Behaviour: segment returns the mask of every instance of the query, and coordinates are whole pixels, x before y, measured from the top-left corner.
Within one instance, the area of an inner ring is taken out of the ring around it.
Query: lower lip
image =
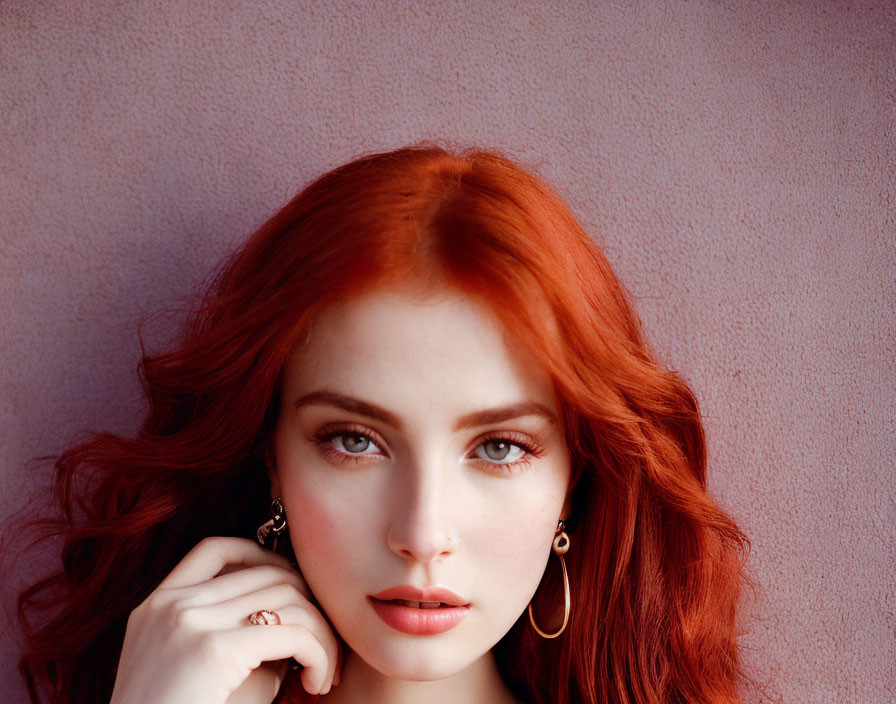
[[[442,607],[431,609],[425,609],[404,606],[390,601],[384,601],[368,597],[373,608],[379,616],[387,625],[396,630],[410,635],[431,635],[446,632],[455,626],[466,616],[470,609],[469,605],[464,606]]]

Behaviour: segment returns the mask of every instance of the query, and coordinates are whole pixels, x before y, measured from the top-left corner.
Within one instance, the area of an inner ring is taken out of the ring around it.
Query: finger
[[[182,608],[178,616],[178,624],[195,631],[230,630],[242,627],[256,627],[249,620],[250,615],[262,610],[276,612],[280,624],[270,624],[269,628],[276,628],[280,625],[303,626],[316,638],[326,653],[327,663],[325,683],[330,687],[335,679],[340,656],[340,645],[331,627],[318,609],[311,604],[295,587],[289,584],[279,584],[246,594],[224,602]]]
[[[268,609],[277,614],[282,624],[303,626],[308,629],[325,650],[327,658],[327,667],[325,683],[330,687],[338,683],[338,670],[341,660],[341,650],[337,639],[329,625],[319,613],[296,605]],[[246,623],[249,616],[244,616],[241,622]],[[272,625],[268,628],[276,628],[277,626]]]
[[[330,625],[316,609],[310,608],[295,604],[276,607],[268,607],[268,611],[274,611],[280,619],[281,625],[299,625],[308,629],[323,647],[327,656],[327,667],[326,682],[331,685],[338,682],[337,673],[341,658],[340,645]],[[237,624],[247,624],[249,614],[245,612],[241,619],[237,614]],[[278,626],[268,626],[274,629]]]
[[[244,564],[250,566],[276,564],[286,568],[293,568],[287,559],[260,546],[247,539],[222,537],[209,537],[199,542],[178,564],[158,586],[165,589],[188,587],[212,579],[228,564]]]
[[[262,609],[276,612],[282,624],[304,626],[314,635],[326,651],[328,661],[327,682],[332,684],[340,658],[340,645],[331,627],[319,610],[315,607],[291,585],[281,584],[256,591],[213,606],[205,607],[198,610],[206,613],[199,617],[206,623],[212,623],[219,627],[235,627],[251,625],[248,620],[250,615]]]
[[[337,656],[333,680],[333,685],[338,685],[341,680],[341,673],[343,661],[343,650],[341,645],[341,641],[337,637]]]
[[[219,602],[231,599],[271,586],[282,584],[291,585],[310,601],[312,597],[311,592],[301,575],[293,568],[284,568],[278,565],[263,565],[247,568],[216,577],[201,586],[206,593],[209,602],[215,601]]]
[[[328,679],[329,665],[326,651],[318,640],[308,629],[300,625],[282,624],[277,626],[255,627],[241,627],[235,630],[217,631],[210,634],[213,648],[224,648],[221,644],[226,642],[226,648],[231,652],[239,653],[248,667],[255,670],[263,662],[279,660],[294,657],[304,668],[300,677],[304,687],[309,694],[322,694],[329,690],[330,683]]]

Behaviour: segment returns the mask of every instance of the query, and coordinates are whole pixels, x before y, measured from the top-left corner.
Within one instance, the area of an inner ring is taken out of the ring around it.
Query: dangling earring
[[[552,550],[560,559],[563,573],[564,588],[565,610],[563,623],[559,630],[552,634],[545,633],[536,625],[534,620],[531,602],[528,607],[528,612],[530,621],[533,627],[540,636],[547,639],[555,638],[562,634],[568,623],[571,605],[569,584],[567,572],[563,555],[568,551],[570,543],[568,535],[564,531],[564,522],[559,520],[553,543]]]
[[[270,508],[271,519],[257,528],[257,538],[260,544],[265,545],[270,534],[274,533],[274,538],[272,546],[272,550],[276,550],[277,544],[277,538],[282,531],[286,528],[287,524],[284,509],[280,497],[273,499]]]

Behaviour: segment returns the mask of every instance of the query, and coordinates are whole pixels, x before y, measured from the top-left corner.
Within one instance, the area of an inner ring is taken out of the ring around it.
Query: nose
[[[424,470],[418,469],[396,475],[387,542],[392,551],[405,559],[426,563],[441,560],[457,551],[460,542],[455,519],[459,498],[453,495],[450,478],[441,468],[432,467]]]

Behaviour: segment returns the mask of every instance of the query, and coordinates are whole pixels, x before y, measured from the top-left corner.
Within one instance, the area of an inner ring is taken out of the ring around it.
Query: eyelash
[[[380,446],[378,439],[370,433],[355,426],[342,426],[323,431],[313,437],[314,441],[320,446],[323,453],[339,462],[358,464],[373,455],[342,452],[334,448],[329,441],[335,437],[346,436],[365,437],[375,445]],[[479,442],[478,447],[489,442],[507,442],[518,447],[526,453],[523,457],[512,462],[490,462],[479,457],[474,458],[505,473],[520,471],[531,462],[534,457],[539,457],[542,453],[541,449],[513,432],[491,435],[484,438]]]

